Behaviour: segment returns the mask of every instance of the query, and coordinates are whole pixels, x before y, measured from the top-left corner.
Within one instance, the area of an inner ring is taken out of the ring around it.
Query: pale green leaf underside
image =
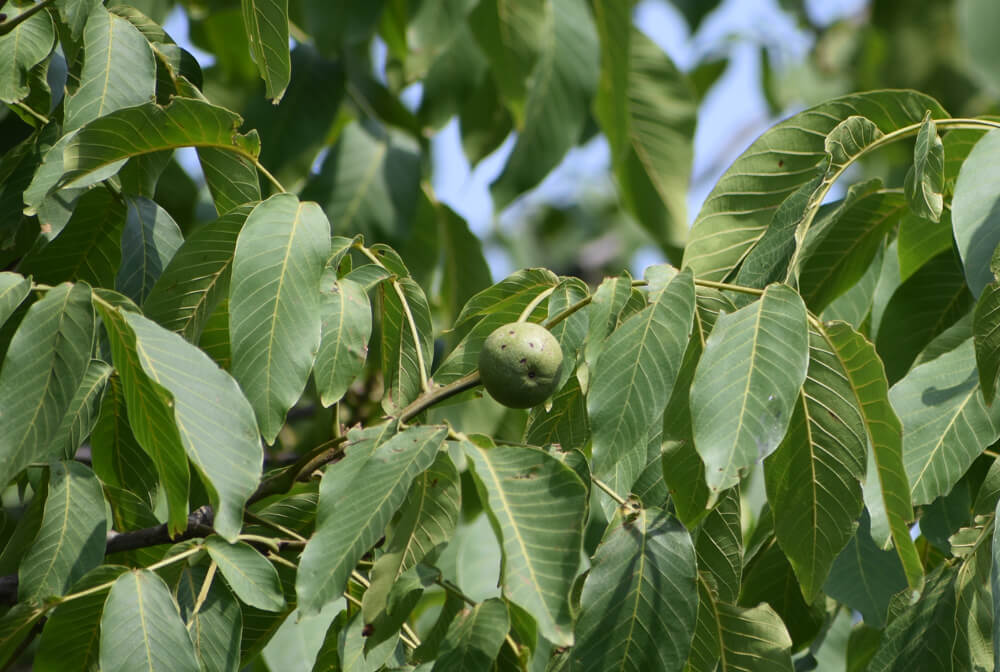
[[[266,94],[275,105],[280,101],[291,78],[291,65],[289,51],[288,5],[287,0],[242,0],[242,11],[246,33],[258,70],[266,85]]]

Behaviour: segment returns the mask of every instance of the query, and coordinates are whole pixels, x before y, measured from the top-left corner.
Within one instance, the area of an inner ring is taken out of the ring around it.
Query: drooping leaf
[[[244,603],[268,611],[280,611],[286,606],[277,572],[272,564],[250,545],[244,542],[228,543],[220,537],[212,535],[205,540],[206,549],[233,591]]]
[[[453,620],[441,645],[441,649],[431,670],[435,672],[461,672],[474,669],[489,669],[498,654],[510,627],[510,620],[506,604],[501,600],[494,598],[483,601],[471,609],[463,610]]]
[[[914,519],[903,461],[901,424],[889,400],[889,391],[882,364],[871,343],[845,323],[835,323],[824,325],[824,333],[848,379],[854,399],[853,405],[860,409],[871,450],[863,493],[872,521],[871,526],[872,536],[880,546],[886,546],[891,538],[903,564],[909,586],[918,590],[922,583],[923,569],[907,525]]]
[[[22,22],[12,30],[0,36],[0,101],[10,103],[21,100],[29,95],[29,73],[33,67],[42,62],[50,53],[55,43],[56,33],[51,16],[42,10]],[[35,3],[22,0],[9,3],[3,8],[9,22],[32,7]]]
[[[141,197],[127,199],[128,211],[121,237],[121,263],[114,287],[138,304],[143,303],[165,268],[183,242],[183,235],[178,226],[166,211],[152,200]]]
[[[691,167],[693,138],[696,115],[695,91],[663,51],[631,23],[631,6],[626,3],[600,1],[594,4],[602,57],[600,84],[595,102],[595,111],[611,145],[614,170],[623,201],[638,221],[664,249],[679,248],[687,236],[687,220],[685,199]]]
[[[813,229],[821,233],[821,238],[806,244],[805,257],[799,276],[799,290],[810,309],[818,313],[858,284],[882,246],[886,235],[906,211],[906,201],[900,193],[879,190],[861,195],[855,199],[846,198],[842,206],[830,213],[831,221],[828,226],[821,217]]]
[[[720,316],[707,342],[692,383],[690,401],[694,443],[705,465],[706,480],[714,495],[738,483],[740,471],[773,452],[785,436],[802,383],[805,379],[808,359],[808,337],[805,308],[799,295],[785,285],[771,285],[760,299],[732,314]]]
[[[236,130],[242,122],[241,118],[229,110],[198,100],[174,96],[168,105],[163,107],[152,103],[121,109],[89,122],[67,141],[59,155],[50,158],[47,153],[45,162],[56,161],[57,173],[62,186],[85,186],[104,177],[124,160],[138,155],[188,146],[214,148],[235,153],[245,158],[254,159],[259,152],[259,140],[254,132],[239,134]],[[135,133],[134,128],[157,128],[156,134]]]
[[[952,201],[952,224],[954,236],[961,258],[967,283],[974,296],[978,297],[985,285],[995,279],[990,270],[990,260],[1000,240],[1000,224],[998,218],[997,202],[1000,197],[997,178],[1000,174],[995,157],[1000,145],[1000,131],[995,130],[988,133],[978,141],[963,164],[958,176]]]
[[[847,165],[866,148],[876,142],[884,134],[872,120],[860,115],[851,115],[839,123],[828,133],[824,142],[824,148],[831,158],[831,170],[837,173],[842,172]]]
[[[570,591],[578,569],[583,532],[583,515],[587,505],[587,489],[572,469],[543,451],[526,447],[497,446],[486,436],[476,436],[463,444],[476,478],[476,487],[502,548],[501,583],[505,597],[527,611],[537,622],[540,634],[557,645],[567,645],[573,642]]]
[[[54,438],[88,367],[95,334],[95,318],[90,289],[86,284],[73,285],[63,284],[49,290],[42,299],[31,305],[12,338],[0,371],[0,423],[5,428],[0,434],[0,482],[6,483],[29,464],[48,454],[50,441]]]
[[[617,516],[608,528],[594,558],[581,595],[581,611],[575,627],[575,644],[570,653],[569,670],[680,670],[687,659],[697,615],[695,551],[690,536],[678,522],[659,509],[640,510],[636,515]]]
[[[664,289],[652,297],[650,305],[628,319],[610,335],[593,369],[587,405],[591,429],[595,474],[619,493],[626,494],[646,463],[645,443],[640,442],[667,404],[682,361],[693,318],[695,295],[692,275],[687,271],[680,274]]]
[[[402,278],[379,286],[382,311],[381,350],[385,390],[381,404],[387,413],[396,413],[416,398],[424,389],[426,376],[432,361],[433,347],[432,321],[428,301],[421,287],[409,277]]]
[[[266,95],[276,104],[282,99],[291,77],[291,65],[289,51],[288,5],[286,0],[242,0],[242,12],[246,34],[259,72],[266,85]]]
[[[126,672],[139,669],[154,671],[196,672],[200,670],[192,642],[178,611],[177,606],[166,585],[160,577],[148,570],[134,570],[120,576],[111,587],[101,617],[100,642],[100,668],[107,672]]]
[[[76,203],[72,215],[59,235],[45,246],[26,255],[19,268],[23,273],[32,275],[36,281],[51,284],[66,281],[84,281],[100,287],[113,287],[115,277],[121,262],[121,235],[126,219],[126,207],[109,189],[97,188],[85,193]]]
[[[83,672],[97,668],[99,652],[99,626],[106,598],[110,587],[61,604],[51,612],[42,631],[37,653],[32,663],[33,669],[39,672]],[[126,567],[115,565],[103,565],[93,569],[73,585],[72,592],[79,592],[111,582],[126,571]]]
[[[893,383],[904,375],[920,352],[937,336],[972,308],[974,300],[967,287],[958,260],[952,250],[948,249],[924,265],[897,288],[888,303],[881,320],[875,345],[885,365],[888,378]]]
[[[521,193],[537,185],[542,179],[578,141],[586,121],[591,98],[596,88],[599,72],[597,35],[590,13],[585,5],[574,0],[548,0],[546,11],[551,12],[544,23],[531,26],[530,30],[543,29],[542,48],[529,80],[522,123],[518,125],[519,134],[503,172],[490,187],[497,209],[505,207]]]
[[[775,534],[796,573],[805,599],[811,602],[821,588],[835,558],[854,533],[856,521],[863,507],[861,484],[864,480],[867,463],[867,438],[864,420],[843,362],[823,332],[812,328],[809,334],[809,363],[801,394],[796,403],[788,433],[780,446],[764,463],[769,503],[774,517]]]
[[[349,574],[363,555],[375,544],[394,514],[404,502],[408,490],[415,477],[431,465],[446,436],[445,429],[434,426],[414,426],[379,444],[375,443],[370,458],[362,455],[350,480],[337,477],[341,462],[328,470],[321,483],[320,506],[316,530],[302,555],[296,580],[299,609],[306,613],[314,613],[344,592]],[[359,489],[347,486],[363,482],[366,487]]]
[[[187,626],[198,658],[203,669],[224,672],[235,672],[239,669],[243,619],[239,601],[216,575],[202,602],[198,600],[208,573],[204,565],[184,566],[174,590],[182,618]]]
[[[150,45],[140,32],[129,21],[106,10],[102,4],[96,4],[88,15],[83,33],[83,62],[78,87],[67,96],[65,104],[64,132],[72,131],[93,120],[119,109],[143,104],[153,100],[156,80],[156,66]]]
[[[459,473],[446,452],[440,452],[428,469],[416,477],[399,512],[386,531],[386,542],[371,571],[371,585],[365,593],[363,603],[366,622],[372,622],[377,614],[386,607],[390,589],[403,573],[415,566],[438,546],[450,540],[458,520],[461,493]]]
[[[73,459],[81,445],[90,434],[98,418],[99,405],[112,369],[108,364],[100,360],[91,360],[84,376],[50,444],[49,455],[51,459]]]
[[[881,549],[870,536],[870,524],[867,514],[861,520],[856,535],[850,540],[834,561],[823,587],[825,593],[862,614],[867,625],[880,629],[885,626],[891,599],[907,587],[907,581],[898,555],[894,552]]]
[[[233,373],[255,410],[262,435],[268,443],[273,443],[284,422],[286,412],[298,399],[304,388],[320,343],[320,279],[330,248],[329,224],[319,207],[312,203],[302,203],[292,194],[277,194],[256,206],[247,219],[238,237],[233,261],[229,307]]]
[[[50,484],[42,521],[38,534],[21,564],[18,577],[18,597],[20,601],[42,600],[51,596],[60,596],[83,575],[100,564],[104,556],[106,523],[103,496],[99,482],[91,470],[81,463],[71,462],[54,462],[51,466]]]
[[[922,120],[929,109],[935,119],[949,116],[938,103],[928,96],[911,91],[874,91],[844,96],[823,103],[798,114],[768,130],[739,157],[721,178],[707,198],[693,226],[683,265],[690,266],[699,278],[723,280],[768,226],[774,209],[792,192],[813,177],[813,169],[827,157],[826,137],[839,124],[853,115],[867,118],[885,134]],[[839,169],[827,175],[828,182],[839,175]]]
[[[938,135],[936,126],[928,110],[916,139],[914,154],[914,163],[906,177],[904,188],[908,204],[913,213],[934,222],[939,222],[943,208],[943,196],[945,176],[944,171],[944,148],[941,139]]]
[[[986,446],[1000,437],[1000,407],[987,408],[979,385],[973,343],[971,339],[958,348],[912,370],[890,390],[890,398],[903,426],[903,456],[914,505],[929,504],[936,498],[948,492]]]
[[[973,316],[973,327],[974,345],[980,384],[986,404],[991,405],[994,400],[997,378],[1000,373],[1000,284],[993,282],[985,286],[976,304]]]
[[[221,298],[228,295],[231,268],[237,237],[254,205],[247,204],[238,207],[219,218],[196,229],[183,243],[170,260],[143,303],[143,311],[146,316],[193,342],[197,342],[205,323]]]
[[[185,452],[207,484],[214,511],[214,529],[227,540],[234,541],[242,526],[244,504],[257,488],[262,467],[263,455],[251,407],[233,378],[215,365],[204,352],[143,316],[130,313],[123,317],[134,335],[139,362],[146,376],[170,394],[172,414]]]
[[[321,339],[313,374],[323,404],[327,406],[339,400],[364,367],[372,325],[371,307],[366,293],[361,286],[347,279],[337,279],[335,271],[328,268],[323,274],[320,287],[321,297],[320,311],[322,316]]]

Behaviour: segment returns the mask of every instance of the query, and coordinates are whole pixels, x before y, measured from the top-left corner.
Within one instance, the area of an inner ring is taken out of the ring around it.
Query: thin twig
[[[591,475],[591,479],[593,483],[611,497],[619,506],[623,506],[627,503],[626,500],[619,495],[609,486],[595,476]]]
[[[217,569],[217,564],[212,560],[206,573],[202,586],[191,613],[188,617],[189,621],[187,626],[189,630],[196,623],[194,618],[198,613],[206,600]]]

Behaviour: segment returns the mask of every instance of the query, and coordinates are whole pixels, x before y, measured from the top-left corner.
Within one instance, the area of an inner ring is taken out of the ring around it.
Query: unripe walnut
[[[482,382],[487,391],[496,401],[510,408],[529,408],[543,402],[554,392],[559,380],[562,367],[563,354],[559,343],[545,327],[535,323],[517,322],[503,325],[492,332],[487,338],[480,353],[478,363]]]

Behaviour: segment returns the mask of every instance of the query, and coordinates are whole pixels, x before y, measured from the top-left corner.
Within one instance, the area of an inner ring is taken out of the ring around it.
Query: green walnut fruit
[[[480,353],[478,364],[482,382],[487,391],[496,401],[510,408],[530,408],[544,401],[556,390],[562,368],[563,354],[559,343],[545,327],[535,323],[516,322],[504,325],[493,331],[487,338]]]

